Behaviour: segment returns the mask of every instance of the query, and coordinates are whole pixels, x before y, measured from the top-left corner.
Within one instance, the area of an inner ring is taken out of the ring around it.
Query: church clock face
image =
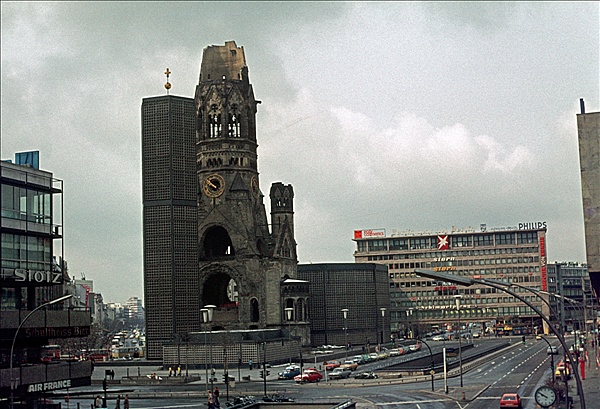
[[[203,187],[205,194],[210,197],[215,198],[220,196],[224,192],[225,186],[225,181],[221,175],[214,174],[207,177],[204,182]]]

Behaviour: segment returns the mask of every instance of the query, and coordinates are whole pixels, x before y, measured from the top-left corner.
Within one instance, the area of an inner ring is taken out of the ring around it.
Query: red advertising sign
[[[547,291],[547,279],[546,262],[545,239],[543,236],[539,238],[540,250],[541,272],[541,286],[543,291]]]
[[[449,248],[448,234],[443,236],[437,236],[437,245],[439,250],[448,250]]]

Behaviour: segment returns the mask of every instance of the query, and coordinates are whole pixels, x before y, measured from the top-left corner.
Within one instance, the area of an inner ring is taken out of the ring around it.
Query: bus
[[[110,358],[110,350],[108,349],[91,349],[87,354],[87,359],[92,360],[90,361],[97,362],[108,361]]]
[[[41,347],[40,361],[44,363],[56,362],[60,361],[61,355],[61,347],[58,345],[46,345]]]

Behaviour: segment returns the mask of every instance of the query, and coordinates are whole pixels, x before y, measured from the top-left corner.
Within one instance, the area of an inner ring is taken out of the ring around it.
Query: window
[[[496,236],[496,245],[504,245],[515,244],[515,234],[513,233],[497,233]]]
[[[537,233],[538,232],[519,232],[521,233],[517,233],[517,240],[518,244],[529,244],[536,243],[538,242]]]
[[[408,248],[408,240],[406,239],[391,239],[390,238],[389,243],[390,250],[407,250]]]
[[[451,245],[453,248],[462,247],[472,247],[472,236],[462,236],[458,235],[460,236],[451,236]]]
[[[493,235],[491,234],[486,234],[484,235],[475,235],[474,238],[474,244],[476,247],[483,246],[493,246]]]
[[[387,249],[387,245],[386,240],[369,240],[369,251],[386,251]]]

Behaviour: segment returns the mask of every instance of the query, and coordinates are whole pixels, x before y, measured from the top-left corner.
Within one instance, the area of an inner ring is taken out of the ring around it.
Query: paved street
[[[351,397],[359,408],[411,408],[426,409],[459,408],[483,409],[497,407],[500,395],[505,392],[517,392],[524,397],[525,409],[536,408],[532,393],[551,376],[549,358],[546,353],[547,343],[528,338],[525,346],[514,337],[512,347],[479,362],[475,368],[470,369],[471,365],[464,365],[463,384],[461,388],[457,369],[453,371],[448,381],[448,393],[444,393],[444,382],[440,374],[436,374],[435,389],[432,393],[429,379],[416,383],[406,379],[383,379],[364,381],[360,387],[353,381],[334,381],[315,384],[298,385],[291,381],[278,381],[274,378],[281,367],[270,368],[271,374],[267,384],[267,394],[283,393],[299,401],[321,401],[338,402]],[[115,393],[129,393],[133,408],[157,409],[162,408],[205,408],[205,393],[206,389],[205,370],[188,371],[189,376],[201,376],[202,380],[180,385],[151,385],[137,386],[121,384],[109,384],[109,408],[114,408]],[[600,399],[600,384],[594,356],[590,356],[590,368],[586,370],[586,378],[583,382],[588,409],[595,408]],[[251,375],[252,382],[238,382],[230,391],[230,395],[253,395],[259,397],[264,394],[264,385],[258,378],[258,370],[249,371],[245,368],[239,372],[243,376]],[[89,408],[92,400],[88,397],[82,398],[71,397],[68,408]],[[168,377],[168,371],[152,366],[139,368],[142,376],[154,373],[161,377]],[[105,367],[98,366],[94,372],[95,383],[88,390],[101,391],[100,381],[103,377]],[[221,391],[221,400],[226,397],[226,386],[221,382],[222,370],[218,370],[217,375],[219,381],[215,384]],[[115,367],[115,380],[127,373],[127,368]],[[575,408],[579,408],[574,379],[570,384],[575,403]],[[129,367],[129,374],[137,376],[137,367]],[[237,368],[229,372],[238,379]],[[557,341],[550,338],[551,343],[558,345]]]

